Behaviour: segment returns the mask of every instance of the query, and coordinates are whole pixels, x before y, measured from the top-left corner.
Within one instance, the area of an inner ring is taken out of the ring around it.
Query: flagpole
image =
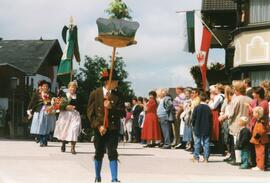
[[[110,90],[112,79],[113,74],[116,58],[115,60],[116,51],[116,47],[113,47],[112,58],[112,62],[110,70],[109,81],[109,88]]]
[[[205,26],[213,36],[219,44],[223,47],[223,44],[221,42],[212,31],[208,26],[203,20],[202,18],[197,15],[196,11],[194,12],[195,14],[200,20],[203,25],[205,25]]]
[[[223,48],[223,44],[221,42],[213,32],[208,26],[202,19],[202,18],[197,15],[196,11],[202,11],[200,10],[188,10],[190,11],[186,10],[181,10],[183,11],[176,11],[176,13],[184,13],[194,11],[194,15],[195,13],[198,18],[199,18],[203,25],[207,26],[206,27],[216,40]]]
[[[176,11],[176,13],[184,13],[194,11],[201,11],[199,10],[179,10],[181,11]]]
[[[73,61],[71,59],[71,65],[70,78],[70,83],[72,81],[73,77]]]

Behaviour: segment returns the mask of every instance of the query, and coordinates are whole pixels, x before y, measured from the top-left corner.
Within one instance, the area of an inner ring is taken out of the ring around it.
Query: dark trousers
[[[39,135],[40,140],[40,144],[45,145],[47,145],[48,138],[47,135]]]
[[[225,146],[224,130],[222,129],[222,125],[220,125],[219,140],[220,141],[213,142],[215,146],[216,152],[217,153],[223,155],[225,154],[226,144]]]
[[[109,160],[111,161],[119,159],[118,158],[118,154],[117,150],[118,144],[119,131],[117,130],[108,130],[105,135],[101,136],[98,130],[96,129],[95,128],[95,132],[94,137],[95,135],[94,141],[95,151],[95,155],[94,159],[101,162],[104,156],[105,152],[107,152]]]
[[[139,127],[135,127],[133,128],[134,132],[134,135],[136,142],[139,142],[137,143],[141,142],[141,128]]]
[[[235,149],[234,142],[234,138],[230,133],[228,137],[229,151],[231,155],[231,158],[235,160]]]
[[[251,149],[250,147],[251,152],[250,159],[251,166],[254,167],[256,166],[256,155],[255,148],[254,144],[251,144]]]
[[[181,119],[179,118],[175,120],[173,125],[174,127],[174,134],[175,144],[173,145],[178,145],[180,142],[180,129]]]

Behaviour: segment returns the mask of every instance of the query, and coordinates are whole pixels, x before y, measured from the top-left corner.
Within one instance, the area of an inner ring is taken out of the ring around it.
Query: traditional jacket
[[[101,87],[90,93],[87,110],[87,115],[90,122],[92,128],[97,128],[103,125],[104,119],[105,108],[104,107],[104,99],[103,88]],[[120,127],[120,119],[125,116],[125,108],[124,103],[122,100],[121,94],[116,90],[112,90],[110,95],[110,99],[112,107],[112,109],[109,109],[108,122],[108,129],[111,130],[118,130]]]
[[[28,110],[32,110],[32,112],[41,112],[39,111],[43,108],[42,107],[44,104],[43,100],[40,93],[39,92],[35,92],[35,94],[34,92],[30,102],[28,106]],[[48,95],[50,100],[53,96],[53,94],[49,92]],[[51,102],[47,103],[47,105],[51,104],[49,103]]]
[[[269,143],[269,139],[267,135],[267,130],[266,125],[265,125],[263,120],[258,120],[260,121],[257,121],[253,130],[252,137],[250,141],[253,144],[265,144]]]

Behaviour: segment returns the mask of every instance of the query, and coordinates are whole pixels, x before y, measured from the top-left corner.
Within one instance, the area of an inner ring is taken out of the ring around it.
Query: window
[[[266,80],[270,80],[270,71],[259,71],[261,72],[255,71],[257,72],[250,72],[250,77],[252,81],[252,86],[259,86],[260,82]]]
[[[251,24],[259,23],[263,23],[270,22],[270,0],[250,0],[250,14],[249,19]]]

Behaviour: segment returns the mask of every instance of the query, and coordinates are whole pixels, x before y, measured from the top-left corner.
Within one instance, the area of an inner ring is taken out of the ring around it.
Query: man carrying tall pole
[[[118,179],[118,155],[117,151],[119,132],[120,124],[120,120],[125,114],[125,110],[124,103],[122,100],[121,94],[116,89],[118,85],[117,73],[111,69],[104,69],[101,73],[101,79],[103,82],[103,87],[99,87],[90,94],[89,99],[87,110],[87,115],[91,124],[91,126],[94,130],[94,137],[95,155],[94,159],[95,167],[95,171],[96,175],[95,182],[101,182],[101,175],[100,175],[104,153],[107,152],[110,163],[110,168],[111,172],[112,182],[120,182]]]

